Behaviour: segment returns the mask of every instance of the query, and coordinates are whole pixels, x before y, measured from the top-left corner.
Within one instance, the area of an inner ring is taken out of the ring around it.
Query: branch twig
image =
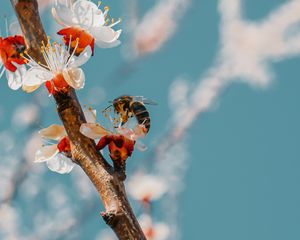
[[[58,113],[63,123],[72,145],[72,156],[85,172],[93,183],[99,193],[104,205],[106,211],[103,215],[103,218],[116,234],[119,239],[124,240],[141,240],[146,239],[128,201],[123,182],[118,179],[118,174],[114,173],[113,169],[96,149],[94,141],[82,135],[79,131],[81,124],[86,122],[82,109],[75,93],[74,89],[70,88],[67,92],[54,94]],[[40,47],[42,41],[47,42],[47,38],[38,12],[38,5],[36,0],[11,0],[22,29],[30,55],[37,61],[44,62],[43,58],[41,54]]]

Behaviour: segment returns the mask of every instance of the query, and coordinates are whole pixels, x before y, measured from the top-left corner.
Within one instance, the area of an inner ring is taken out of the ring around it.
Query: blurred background
[[[205,0],[133,0],[115,1],[103,1],[101,7],[109,4],[111,16],[124,19],[115,29],[122,28],[121,46],[111,49],[96,48],[95,55],[84,67],[87,81],[85,88],[77,92],[81,104],[94,107],[100,112],[108,105],[108,101],[124,94],[141,95],[158,102],[158,106],[149,106],[152,124],[150,132],[143,141],[149,148],[144,152],[135,151],[128,161],[128,193],[149,240],[179,239],[232,240],[265,240],[300,239],[300,192],[298,187],[300,180],[300,111],[299,107],[300,25],[300,0],[221,0],[217,1]],[[99,214],[103,207],[93,186],[77,166],[69,175],[62,175],[49,171],[45,164],[33,164],[34,152],[43,143],[36,131],[55,123],[60,124],[53,99],[48,97],[46,90],[41,88],[33,94],[9,90],[5,77],[1,78],[0,87],[0,239],[95,239],[102,240],[115,239]],[[41,12],[46,31],[53,39],[59,39],[55,34],[60,28],[51,16],[51,1],[40,0]],[[5,15],[10,26],[16,19],[9,1],[4,1],[0,11],[1,35],[5,35]],[[148,195],[153,196],[149,204],[144,198]],[[104,121],[99,113],[98,122]],[[105,150],[104,155],[109,158]]]

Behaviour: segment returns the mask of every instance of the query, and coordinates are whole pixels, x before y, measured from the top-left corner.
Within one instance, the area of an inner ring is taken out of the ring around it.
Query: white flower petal
[[[62,154],[57,154],[56,156],[52,158],[47,161],[47,165],[50,170],[61,174],[67,174],[71,172],[75,165],[73,161]]]
[[[64,127],[61,125],[60,125],[55,124],[51,125],[47,128],[45,128],[39,131],[39,133],[43,138],[55,140],[59,141],[61,139],[66,136],[66,132]]]
[[[155,240],[167,240],[169,238],[170,234],[171,233],[170,228],[167,224],[160,222],[155,224],[154,224]]]
[[[117,40],[111,43],[109,43],[98,41],[96,43],[96,45],[101,48],[113,48],[119,46],[121,43],[121,41]]]
[[[89,123],[83,123],[80,128],[80,132],[87,137],[91,138],[92,139],[98,139],[106,135],[110,134],[112,133],[100,125],[99,124]]]
[[[100,27],[104,25],[105,23],[105,18],[103,13],[99,8],[95,13],[94,11],[93,21],[91,27]]]
[[[37,151],[35,155],[35,159],[34,162],[38,163],[47,161],[48,160],[52,158],[57,154],[58,154],[59,150],[58,151],[57,145],[47,145],[42,147]]]
[[[52,8],[52,14],[55,19],[57,22],[59,24],[64,27],[66,26],[70,26],[78,24],[78,21],[73,11],[72,12],[70,8],[61,4],[55,4],[55,7]]]
[[[132,129],[125,127],[119,127],[117,128],[116,129],[117,133],[122,135],[129,139],[134,140],[134,142],[137,138],[134,131]]]
[[[74,56],[70,59],[70,61],[68,65],[69,67],[73,67],[74,68],[79,67],[86,63],[90,58],[92,55],[92,51],[90,47],[91,46],[89,46],[84,49],[84,50],[78,57]]]
[[[20,65],[16,63],[12,63],[17,67],[17,70],[14,72],[12,72],[8,70],[6,70],[6,76],[8,80],[8,85],[11,89],[15,90],[19,89],[22,85],[22,81],[26,72],[26,67],[24,65]]]
[[[85,76],[83,70],[80,68],[73,68],[69,69],[65,69],[67,70],[63,71],[63,75],[65,80],[69,85],[75,89],[81,89],[84,87],[85,83]]]
[[[26,73],[24,77],[23,84],[23,85],[28,86],[33,86],[40,85],[45,82],[52,79],[54,76],[51,72],[41,67],[31,67]]]
[[[161,177],[153,175],[148,175],[141,173],[137,173],[130,178],[128,182],[128,191],[131,196],[135,199],[141,201],[146,198],[150,200],[151,201],[159,199],[168,189],[167,190],[167,185],[163,179]]]
[[[75,2],[73,6],[75,16],[76,16],[78,20],[81,27],[88,28],[94,26],[100,26],[104,25],[105,21],[104,16],[102,12],[95,3],[89,1],[83,0],[78,0],[80,1]]]
[[[86,119],[87,123],[96,123],[96,110],[84,108],[83,113],[84,111],[84,115]]]
[[[22,88],[22,90],[26,92],[26,93],[30,93],[35,91],[36,90],[40,87],[40,85],[30,86],[23,85]]]
[[[6,70],[6,76],[8,81],[8,85],[12,90],[16,90],[20,88],[22,85],[22,80],[20,75],[18,71],[12,72],[8,70]]]
[[[95,37],[96,43],[97,45],[97,42],[104,43],[112,43],[118,40],[122,31],[122,30],[115,31],[115,30],[107,26],[101,26],[103,27],[91,28],[91,30],[90,30],[93,36]]]
[[[149,238],[150,238],[154,240],[167,240],[170,235],[170,227],[165,223],[161,222],[155,223],[157,222],[153,222],[153,220],[151,216],[147,214],[141,214],[138,219],[142,229],[146,235],[147,240]],[[151,236],[148,236],[149,230],[151,230]]]

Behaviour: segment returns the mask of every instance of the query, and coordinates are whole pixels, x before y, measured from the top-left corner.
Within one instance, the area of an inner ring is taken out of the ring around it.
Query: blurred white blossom
[[[140,22],[138,20],[134,21],[135,25],[133,35],[133,44],[137,55],[142,55],[152,53],[158,51],[173,35],[176,31],[178,25],[180,24],[180,20],[185,13],[190,3],[190,0],[160,0],[151,10],[147,12]]]
[[[24,158],[28,161],[26,162],[31,163],[35,158],[35,154],[38,149],[39,149],[43,142],[43,140],[39,133],[33,133],[29,138],[25,145],[23,152]]]
[[[19,219],[18,213],[16,209],[8,204],[4,204],[0,205],[0,217],[1,215],[0,222],[0,237],[5,235],[5,239],[11,240],[15,240],[20,239],[20,236],[18,236],[18,231],[19,223],[18,219]]]
[[[34,124],[36,124],[39,119],[39,117],[40,111],[38,106],[34,104],[30,103],[32,104],[23,104],[17,107],[15,111],[14,112],[12,119],[12,122],[14,126],[22,128],[26,128]]]
[[[144,214],[143,214],[138,219],[142,229],[147,239],[148,240],[167,240],[170,234],[170,230],[169,226],[165,223],[161,222],[153,222],[153,220],[150,215]]]
[[[167,190],[167,186],[163,178],[155,175],[150,175],[142,173],[137,173],[131,177],[128,181],[127,185],[129,194],[136,200],[150,202],[154,200],[157,200],[162,197],[162,196]]]

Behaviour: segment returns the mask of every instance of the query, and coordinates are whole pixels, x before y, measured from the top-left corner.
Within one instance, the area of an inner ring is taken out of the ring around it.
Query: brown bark
[[[96,188],[103,202],[106,212],[102,214],[103,218],[116,234],[119,239],[126,240],[141,240],[146,239],[132,210],[127,198],[123,182],[118,178],[118,174],[113,169],[96,149],[94,141],[82,135],[79,131],[81,124],[86,122],[82,109],[75,93],[74,89],[70,88],[67,92],[60,93],[53,95],[57,105],[57,111],[64,125],[72,144],[72,157],[85,172],[88,176]],[[47,37],[40,19],[38,11],[38,5],[36,0],[11,0],[22,29],[28,49],[29,54],[37,61],[44,61],[41,55],[40,48],[42,41],[47,41]]]

